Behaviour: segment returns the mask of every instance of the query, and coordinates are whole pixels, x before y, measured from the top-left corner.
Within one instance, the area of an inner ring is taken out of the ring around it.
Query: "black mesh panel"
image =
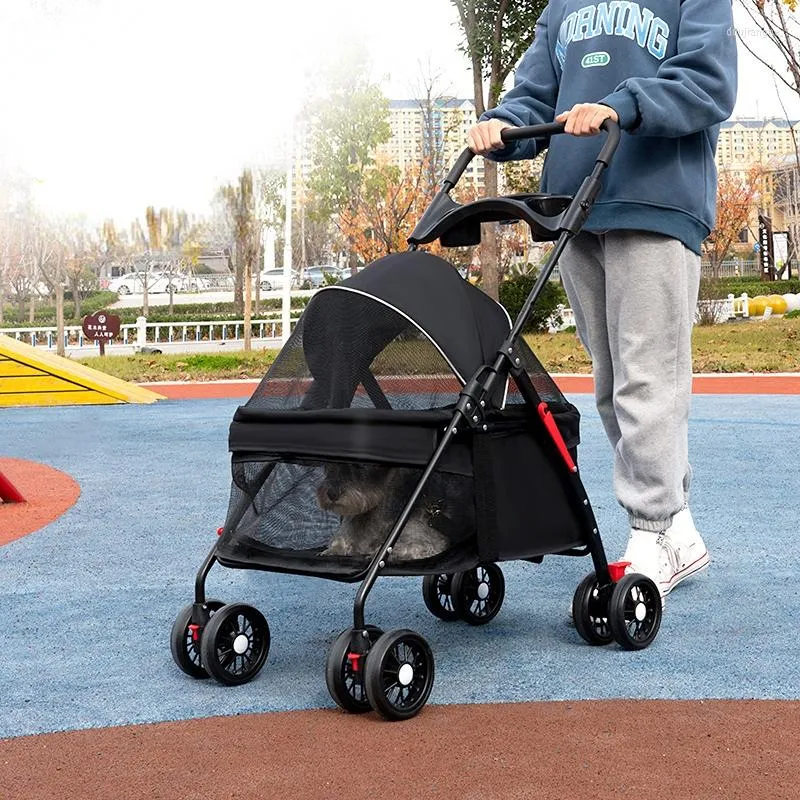
[[[392,308],[370,297],[346,290],[330,289],[319,293],[309,305],[292,335],[247,405],[256,408],[291,410],[339,409],[352,407],[415,410],[443,407],[455,403],[461,385],[442,354],[412,322]]]
[[[317,559],[322,572],[330,563],[364,567],[385,540],[420,478],[423,470],[385,465],[309,460],[288,462],[275,459],[254,461],[234,460],[232,490],[223,538],[220,543],[222,550],[243,545],[258,549],[280,551],[282,559],[291,561],[292,557]],[[474,491],[471,477],[437,472],[432,475],[398,541],[391,560],[393,564],[421,562],[439,559],[475,538]]]

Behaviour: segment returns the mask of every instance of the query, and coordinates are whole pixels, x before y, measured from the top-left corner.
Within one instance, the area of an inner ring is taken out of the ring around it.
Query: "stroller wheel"
[[[193,605],[191,604],[182,609],[176,618],[171,630],[170,641],[170,646],[173,659],[179,668],[186,674],[197,679],[208,678],[208,674],[201,664],[200,644],[204,627],[196,633],[188,628],[192,622]],[[205,605],[210,617],[225,604],[219,600],[208,600]]]
[[[453,621],[459,619],[459,614],[455,611],[452,593],[452,586],[453,576],[449,574],[437,574],[435,575],[426,575],[423,580],[423,598],[426,606],[433,615],[445,621]]]
[[[258,673],[266,660],[270,644],[270,633],[266,618],[256,609],[246,604],[230,604],[222,607],[211,618],[202,636],[200,646],[202,664],[209,674],[223,684],[236,685],[249,681]]]
[[[497,615],[503,603],[505,587],[504,577],[500,568],[494,563],[480,564],[473,569],[458,573],[453,577],[451,590],[454,609],[460,618],[473,625],[480,625],[488,623]]]
[[[424,638],[411,630],[393,630],[382,635],[373,646],[366,661],[365,678],[366,694],[372,708],[388,720],[404,720],[415,716],[424,706],[430,694],[434,678],[434,661],[432,651]]]
[[[660,594],[654,582],[642,574],[626,574],[616,584],[610,599],[608,620],[614,640],[624,648],[630,650],[638,650],[646,648],[654,639],[659,629],[662,616],[662,606]]]
[[[584,641],[592,645],[602,645],[609,644],[613,639],[608,618],[608,595],[604,592],[601,596],[596,575],[593,571],[583,579],[577,588],[573,597],[572,614],[574,624],[577,631]]]
[[[352,628],[348,628],[339,635],[329,650],[326,662],[326,684],[333,700],[344,710],[351,713],[364,713],[371,710],[364,685],[365,656],[360,659],[361,663],[358,669],[354,669],[353,662],[349,659]],[[367,625],[371,645],[384,633],[379,627]]]

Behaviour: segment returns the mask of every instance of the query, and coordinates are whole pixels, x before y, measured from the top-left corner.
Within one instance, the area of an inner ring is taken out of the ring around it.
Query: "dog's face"
[[[343,516],[355,516],[366,513],[380,504],[385,496],[386,485],[391,469],[378,465],[341,463],[343,464],[326,464],[323,480],[317,489],[318,502],[321,508]]]

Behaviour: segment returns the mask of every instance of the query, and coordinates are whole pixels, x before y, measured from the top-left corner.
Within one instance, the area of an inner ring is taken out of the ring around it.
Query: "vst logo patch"
[[[611,58],[608,52],[603,51],[599,51],[587,54],[582,58],[581,63],[582,67],[586,68],[590,67],[605,66],[610,63]]]

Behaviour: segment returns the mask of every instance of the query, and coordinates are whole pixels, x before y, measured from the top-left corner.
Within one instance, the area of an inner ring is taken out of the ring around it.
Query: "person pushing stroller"
[[[731,3],[724,0],[702,0],[588,3],[584,0],[551,0],[538,21],[534,42],[519,64],[513,89],[469,131],[469,145],[474,152],[499,161],[532,158],[549,143],[530,139],[504,145],[500,134],[505,128],[562,121],[569,136],[552,137],[541,181],[544,193],[574,194],[597,151],[586,138],[598,133],[606,118],[618,123],[625,133],[599,199],[581,233],[568,244],[559,264],[563,283],[575,315],[578,336],[592,359],[597,409],[614,452],[614,491],[629,518],[630,536],[622,561],[654,580],[663,598],[681,581],[709,566],[709,552],[693,521],[688,503],[692,471],[688,456],[688,421],[692,380],[691,333],[699,288],[701,243],[715,225],[717,180],[714,158],[720,123],[732,114],[736,97],[737,57]]]

